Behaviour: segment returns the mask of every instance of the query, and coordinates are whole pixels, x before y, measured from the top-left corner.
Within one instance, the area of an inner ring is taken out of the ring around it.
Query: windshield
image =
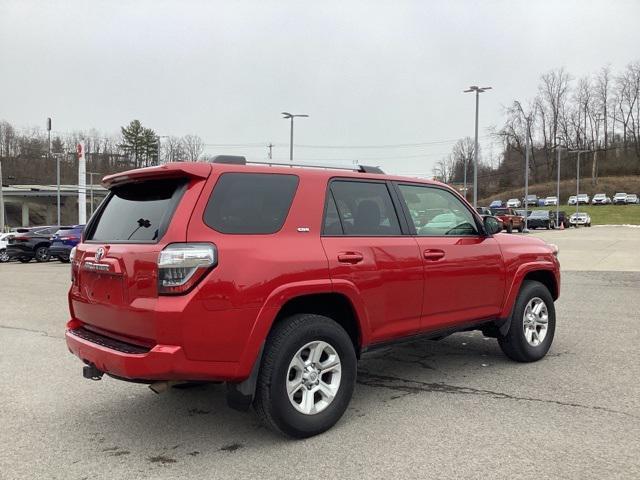
[[[530,216],[531,217],[539,217],[541,218],[548,217],[548,214],[549,215],[547,211],[533,211]]]

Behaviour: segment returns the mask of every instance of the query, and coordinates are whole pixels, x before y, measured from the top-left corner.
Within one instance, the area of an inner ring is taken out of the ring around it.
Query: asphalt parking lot
[[[320,436],[302,441],[287,440],[262,427],[253,413],[239,413],[226,408],[222,385],[212,385],[154,395],[147,387],[108,379],[96,383],[82,378],[80,361],[67,352],[62,336],[67,316],[66,293],[69,281],[69,266],[60,263],[0,264],[0,479],[276,478],[489,478],[530,479],[640,478],[640,228],[596,227],[535,233],[559,245],[563,272],[562,296],[557,304],[558,330],[549,356],[536,364],[519,365],[504,358],[495,341],[476,333],[459,333],[439,342],[423,341],[367,355],[360,364],[358,384],[350,408],[335,428]]]

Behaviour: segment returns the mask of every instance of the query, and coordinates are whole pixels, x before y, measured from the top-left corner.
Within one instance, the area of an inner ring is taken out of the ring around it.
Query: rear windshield
[[[161,238],[168,225],[174,210],[183,192],[187,181],[172,179],[170,180],[157,180],[134,183],[112,188],[106,203],[95,222],[90,226],[90,230],[87,235],[87,240],[106,242],[156,242]]]
[[[282,227],[289,211],[298,183],[298,177],[294,175],[280,174],[224,173],[218,180],[207,205],[204,215],[204,222],[210,227],[219,232],[229,234],[271,234],[279,231]]]

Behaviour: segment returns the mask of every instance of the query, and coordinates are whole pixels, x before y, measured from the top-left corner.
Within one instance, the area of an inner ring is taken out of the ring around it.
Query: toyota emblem
[[[98,248],[95,254],[95,260],[98,262],[100,262],[102,258],[103,258],[105,253],[104,248],[100,247],[101,248]]]

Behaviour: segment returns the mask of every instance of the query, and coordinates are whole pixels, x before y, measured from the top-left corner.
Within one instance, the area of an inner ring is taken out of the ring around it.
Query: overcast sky
[[[474,133],[474,98],[461,92],[470,85],[493,86],[493,91],[481,94],[480,135],[487,136],[487,127],[501,124],[503,107],[514,100],[534,96],[540,74],[563,65],[575,77],[594,72],[608,63],[618,72],[629,62],[640,60],[640,1],[400,1],[172,1],[0,1],[0,117],[19,127],[44,126],[45,117],[53,116],[54,130],[67,131],[94,128],[112,134],[135,117],[161,135],[199,134],[208,144],[251,144],[259,146],[236,148],[207,146],[207,153],[238,153],[256,159],[267,157],[266,143],[275,142],[274,158],[288,159],[289,124],[279,116],[282,111],[310,114],[295,124],[296,159],[330,161],[359,159],[397,173],[430,174],[434,163],[451,149],[453,140]],[[314,148],[301,146],[371,146],[428,143],[402,148]],[[490,153],[490,143],[484,138],[485,155]]]

